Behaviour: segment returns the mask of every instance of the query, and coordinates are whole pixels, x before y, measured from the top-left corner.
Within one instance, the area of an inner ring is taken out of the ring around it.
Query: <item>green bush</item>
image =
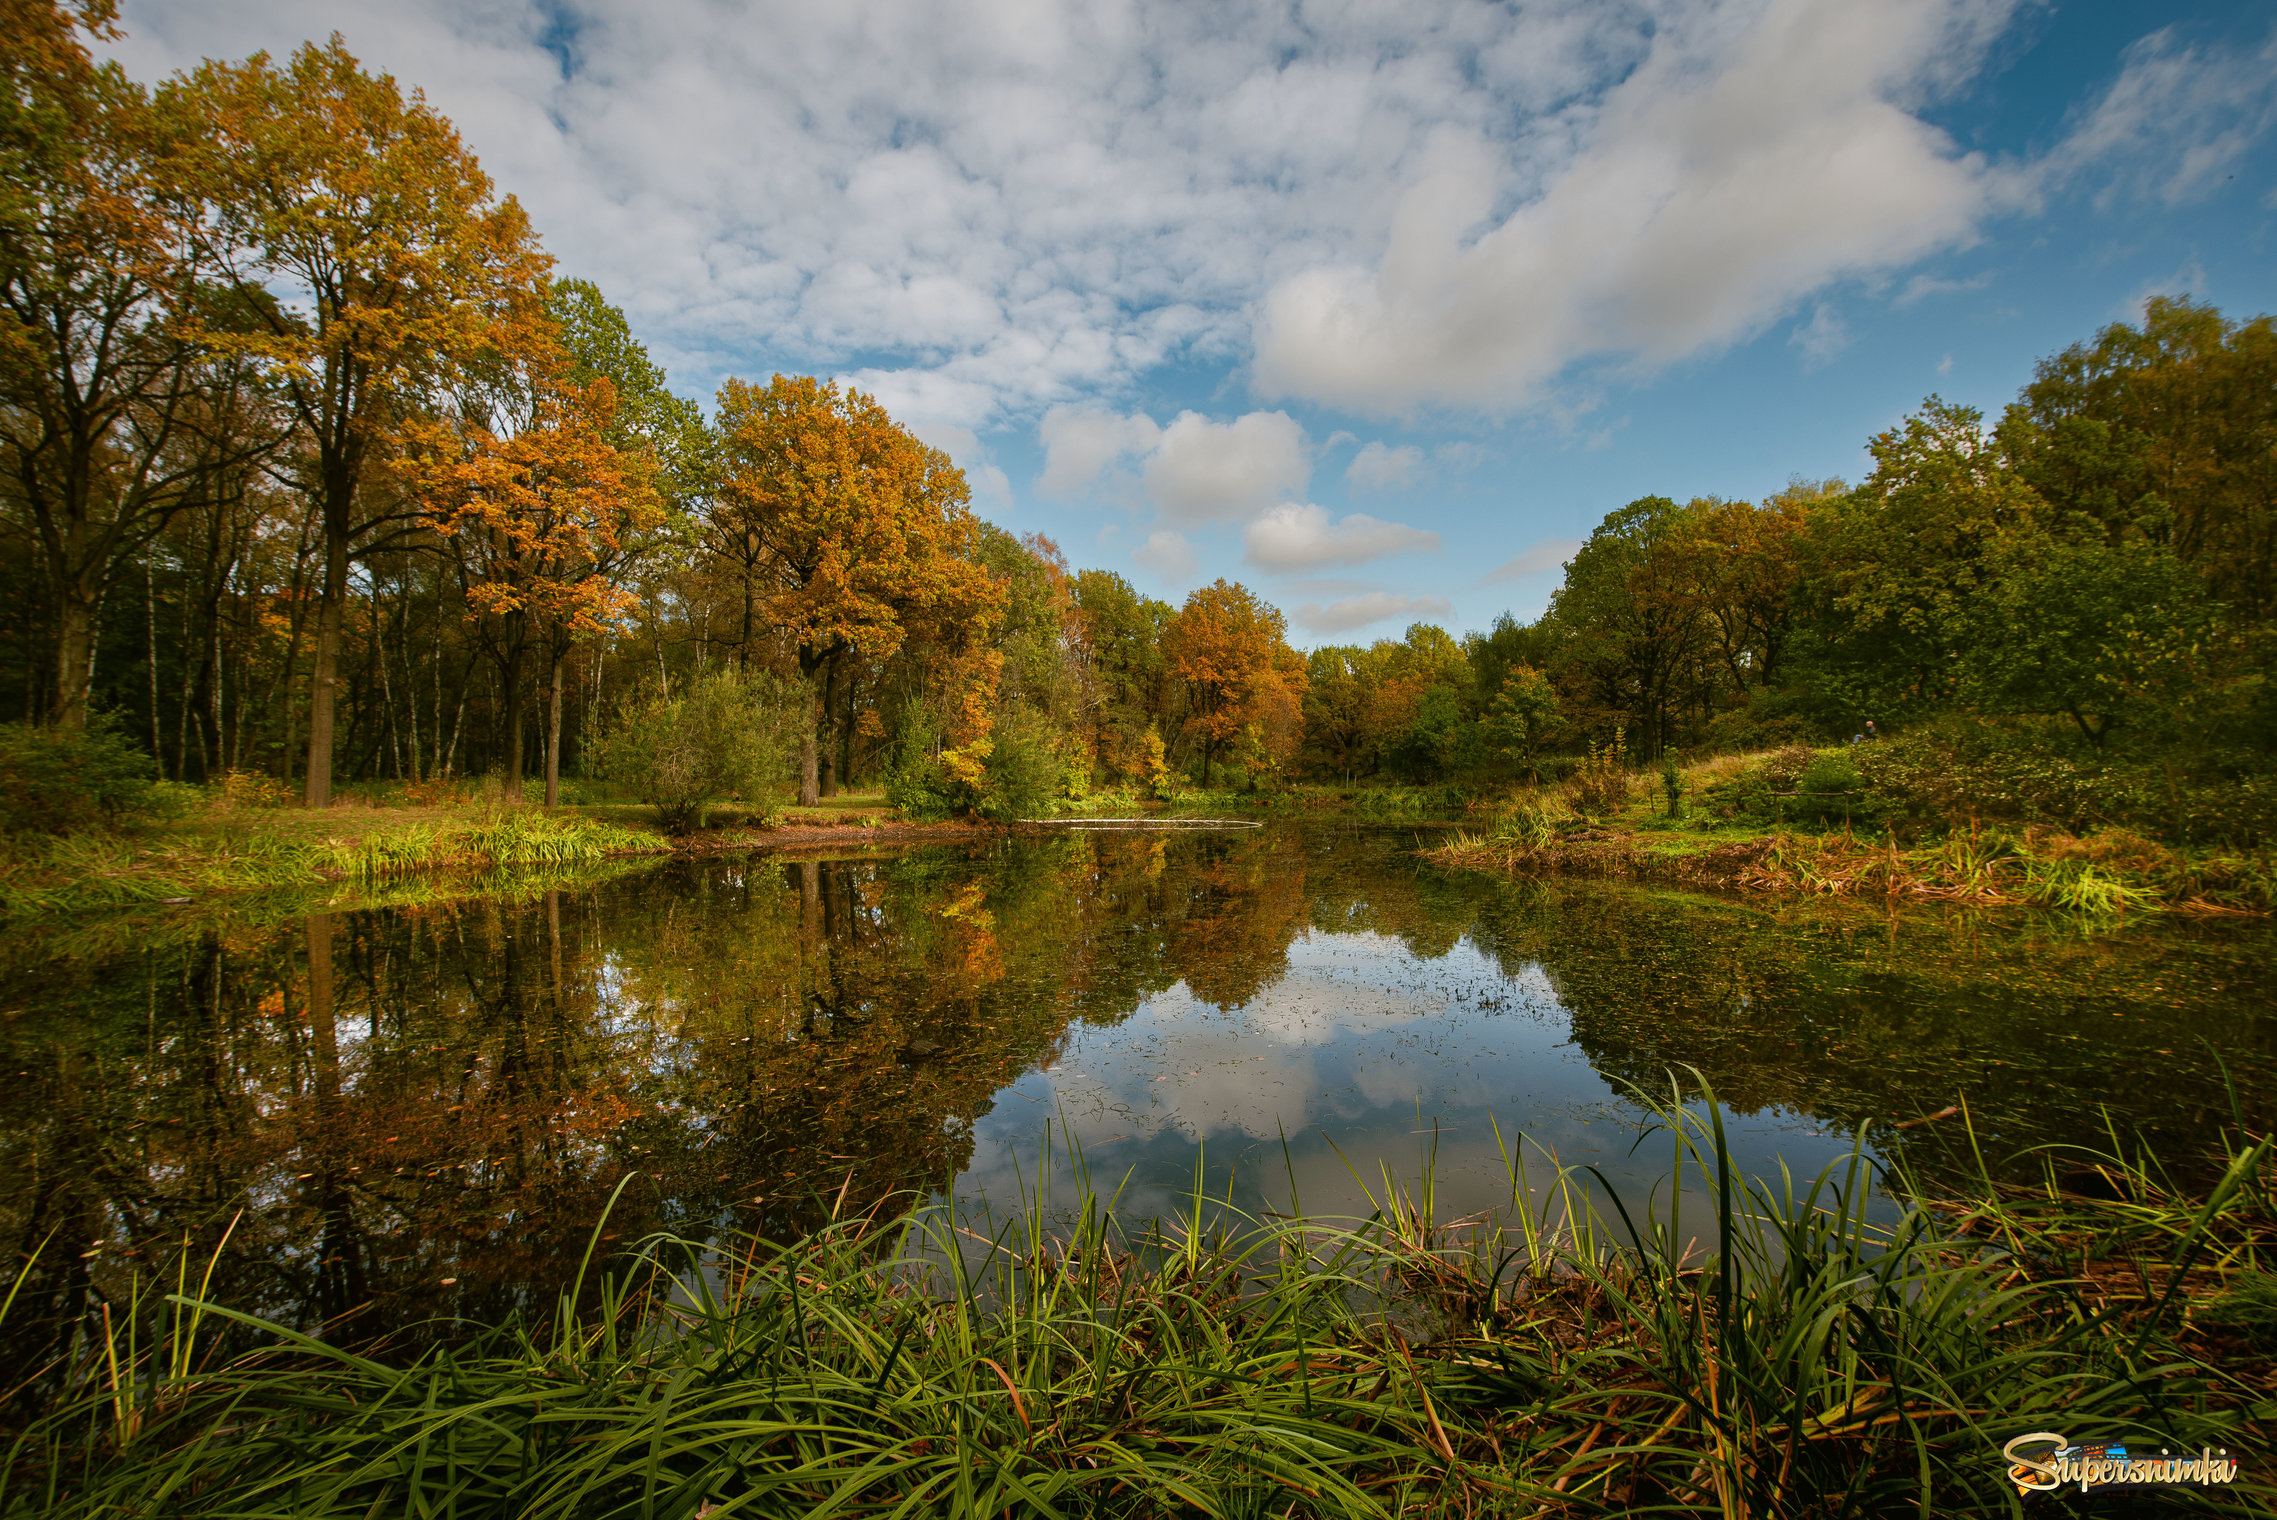
[[[589,758],[596,774],[656,808],[666,832],[683,834],[703,828],[712,803],[739,800],[762,822],[780,803],[776,791],[787,775],[800,705],[795,687],[773,676],[725,671],[714,673],[668,697],[653,697],[624,706]]]
[[[905,820],[919,822],[939,821],[950,817],[967,805],[969,789],[948,775],[937,758],[939,730],[930,712],[919,700],[906,701],[896,719],[895,738],[888,755],[883,785],[886,800]]]
[[[116,730],[115,722],[103,715],[93,715],[84,730],[15,724],[0,725],[0,832],[59,834],[179,816],[199,794],[194,789],[155,780],[153,760]]]
[[[1065,765],[1052,746],[1051,736],[1042,719],[1023,706],[1015,706],[999,720],[992,735],[993,746],[985,764],[981,792],[974,809],[992,821],[1007,822],[1041,815],[1054,809],[1066,777]]]

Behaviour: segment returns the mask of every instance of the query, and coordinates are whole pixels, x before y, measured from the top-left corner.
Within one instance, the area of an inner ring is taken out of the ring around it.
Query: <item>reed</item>
[[[552,1319],[401,1357],[327,1344],[205,1301],[189,1271],[89,1328],[69,1369],[72,1391],[16,1437],[3,1474],[11,1514],[295,1516],[943,1516],[1842,1515],[2011,1513],[1998,1444],[2030,1429],[2239,1448],[2255,1380],[2192,1330],[2190,1305],[2262,1260],[2277,1231],[2269,1141],[2237,1141],[2209,1190],[2189,1196],[2140,1152],[2105,1154],[2125,1202],[2078,1195],[2052,1155],[2044,1185],[1926,1189],[1889,1168],[1863,1129],[1846,1154],[1812,1178],[1741,1176],[1712,1093],[1695,1082],[1651,1103],[1672,1161],[1668,1186],[1635,1200],[1521,1142],[1508,1148],[1509,1206],[1484,1217],[1441,1220],[1430,1163],[1407,1184],[1380,1173],[1363,1218],[1249,1217],[1197,1186],[1178,1217],[1127,1226],[1076,1163],[1069,1202],[1036,1179],[1004,1220],[970,1210],[846,1211],[805,1240],[720,1247],[661,1235],[604,1262],[599,1226]],[[2272,1473],[2249,1466],[2237,1489],[2208,1499],[2208,1512],[2267,1513]],[[226,1361],[210,1351],[221,1328],[261,1344]],[[2123,1258],[2142,1286],[2117,1292]]]

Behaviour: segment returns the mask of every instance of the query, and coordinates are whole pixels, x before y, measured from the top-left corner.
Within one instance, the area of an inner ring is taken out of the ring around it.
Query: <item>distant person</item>
[[[1864,738],[1869,741],[1874,741],[1880,738],[1873,720],[1867,720],[1864,727]]]

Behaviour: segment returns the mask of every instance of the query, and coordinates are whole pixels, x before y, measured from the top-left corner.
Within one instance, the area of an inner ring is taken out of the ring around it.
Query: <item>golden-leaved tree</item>
[[[899,427],[873,397],[818,379],[777,375],[764,388],[731,378],[719,392],[717,419],[722,457],[714,528],[728,536],[747,535],[770,555],[768,617],[792,642],[808,692],[809,718],[801,723],[800,802],[809,806],[820,799],[823,725],[840,721],[836,699],[842,662],[887,659],[915,629],[957,630],[979,647],[1001,612],[1003,592],[975,557],[981,535],[963,476],[948,458]],[[968,681],[968,725],[985,733],[988,682]]]
[[[1285,643],[1286,621],[1282,613],[1237,583],[1221,580],[1192,592],[1165,635],[1166,663],[1187,694],[1184,734],[1202,755],[1204,786],[1210,785],[1214,761],[1237,745],[1254,767],[1276,770],[1297,750],[1303,735],[1302,701],[1306,683],[1305,664]]]
[[[537,288],[548,264],[517,201],[499,197],[451,125],[415,92],[407,99],[391,76],[367,74],[335,35],[326,46],[305,45],[282,68],[260,53],[240,64],[209,61],[164,92],[204,134],[205,255],[244,290],[280,290],[283,301],[256,304],[264,319],[252,333],[212,333],[209,342],[258,355],[272,366],[274,382],[302,437],[295,482],[319,514],[323,567],[311,697],[305,802],[320,807],[331,799],[336,679],[352,558],[417,529],[412,506],[374,487],[371,467],[393,455],[401,425],[466,366],[499,347],[499,324]]]
[[[558,806],[564,661],[580,641],[614,631],[635,598],[620,582],[625,561],[662,517],[651,453],[617,447],[617,391],[605,375],[581,381],[549,318],[534,300],[504,330],[510,344],[444,419],[407,425],[405,469],[428,522],[452,546],[462,569],[470,617],[485,620],[506,706],[508,788],[518,790],[524,755],[523,676],[533,651],[546,661],[549,694],[544,766],[546,807]]]

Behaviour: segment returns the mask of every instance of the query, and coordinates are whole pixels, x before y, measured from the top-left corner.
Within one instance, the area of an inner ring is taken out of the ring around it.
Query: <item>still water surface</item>
[[[608,1236],[786,1234],[898,1193],[1015,1201],[1052,1131],[1055,1168],[1078,1146],[1092,1182],[1133,1218],[1171,1210],[1196,1179],[1246,1209],[1365,1210],[1362,1184],[1432,1168],[1443,1218],[1505,1202],[1519,1135],[1537,1172],[1550,1154],[1640,1196],[1666,1173],[1667,1140],[1644,1143],[1635,1083],[1666,1092],[1671,1069],[1696,1068],[1725,1102],[1746,1164],[1816,1171],[1861,1121],[1913,1118],[1965,1099],[1988,1158],[2051,1140],[2093,1140],[2105,1114],[2184,1155],[2236,1120],[2266,1128],[2277,1108],[2277,1021],[2268,1010],[2277,933],[2261,921],[2083,927],[2077,919],[1706,898],[1589,881],[1510,882],[1433,870],[1412,857],[1413,829],[1280,825],[1232,834],[1075,834],[836,859],[677,860],[591,890],[309,917],[100,947],[100,936],[21,936],[0,970],[0,1219],[18,1263],[53,1233],[3,1334],[12,1353],[180,1252],[217,1259],[212,1297],[299,1326],[342,1315],[372,1331],[445,1315],[490,1322],[551,1302],[620,1181]],[[1926,1152],[1963,1138],[1951,1120],[1887,1139]]]

